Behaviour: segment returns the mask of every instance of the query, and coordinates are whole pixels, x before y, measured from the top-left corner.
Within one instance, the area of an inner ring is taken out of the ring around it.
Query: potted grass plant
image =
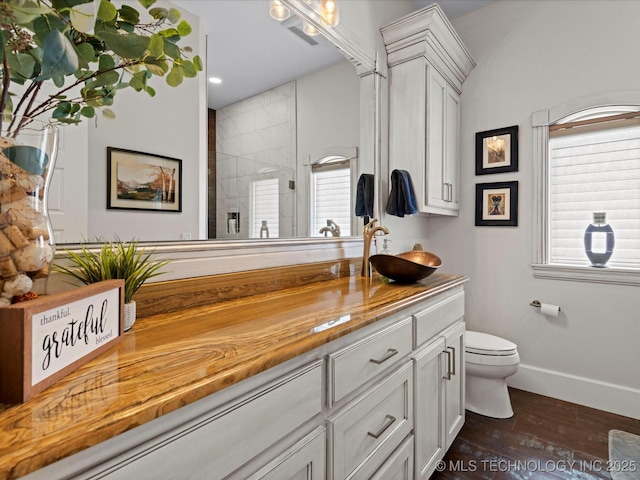
[[[137,240],[126,242],[117,239],[112,242],[106,242],[98,249],[93,249],[86,243],[82,243],[79,252],[67,250],[69,265],[54,264],[54,270],[72,277],[87,285],[109,279],[123,279],[125,283],[124,292],[125,312],[125,331],[129,330],[134,324],[136,317],[136,304],[133,297],[137,290],[149,279],[163,273],[160,269],[168,264],[170,260],[152,260],[152,252],[147,252],[144,248],[140,248]]]

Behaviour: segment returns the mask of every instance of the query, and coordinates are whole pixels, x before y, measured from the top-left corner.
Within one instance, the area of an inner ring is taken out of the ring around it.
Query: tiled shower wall
[[[248,178],[264,178],[265,164],[272,165],[274,169],[279,171],[278,178],[282,177],[282,167],[295,173],[296,155],[296,82],[291,82],[220,109],[216,113],[216,151],[218,155],[217,170],[217,238],[248,238],[250,206]],[[288,179],[282,178],[280,182],[280,237],[289,237],[295,235],[295,191],[289,189]],[[231,212],[240,212],[240,233],[234,234],[227,231],[227,218]]]

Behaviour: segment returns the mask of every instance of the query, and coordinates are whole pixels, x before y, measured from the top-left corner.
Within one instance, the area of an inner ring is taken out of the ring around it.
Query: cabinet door
[[[447,359],[444,385],[445,389],[445,450],[448,449],[464,424],[465,416],[465,360],[464,353],[465,349],[464,338],[465,324],[462,322],[444,333],[445,343],[445,356]]]
[[[460,157],[459,153],[460,131],[460,99],[457,93],[447,84],[445,100],[445,106],[446,112],[445,116],[446,126],[445,130],[446,136],[444,163],[444,198],[447,203],[447,208],[451,210],[457,214],[459,207],[459,167]]]
[[[425,137],[427,130],[427,102],[426,61],[421,57],[394,66],[389,72],[389,174],[394,169],[403,169],[408,171],[411,175],[419,211],[424,212],[428,203],[427,192],[427,182],[426,159],[428,154]]]
[[[427,101],[427,142],[428,146],[427,163],[427,212],[450,215],[457,215],[459,208],[458,198],[459,170],[460,99],[458,95],[439,72],[433,67],[427,63],[426,70],[428,88]]]
[[[246,480],[322,480],[326,479],[325,470],[326,437],[324,428],[318,428],[313,432],[250,477]]]
[[[444,442],[445,438],[444,425],[444,387],[443,383],[445,341],[444,337],[440,337],[419,350],[414,356],[415,368],[415,453],[416,479],[428,479],[435,469],[436,463],[444,456],[445,450]]]
[[[446,143],[447,85],[446,80],[430,65],[426,63],[427,86],[428,90],[427,97],[427,131],[426,135],[428,148],[426,161],[427,165],[426,171],[427,197],[426,204],[430,207],[448,208],[447,198],[449,193],[445,181],[445,163]]]

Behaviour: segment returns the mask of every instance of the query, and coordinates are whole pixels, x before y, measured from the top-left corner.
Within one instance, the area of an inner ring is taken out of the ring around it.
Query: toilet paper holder
[[[541,307],[541,302],[538,300],[533,300],[530,304],[531,306],[536,307]],[[561,311],[561,309],[562,308],[558,307],[558,311]]]

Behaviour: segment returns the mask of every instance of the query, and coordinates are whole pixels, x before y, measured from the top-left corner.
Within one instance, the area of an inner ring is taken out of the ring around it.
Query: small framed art
[[[475,226],[518,226],[518,181],[511,182],[500,182],[476,184],[476,203]]]
[[[182,212],[182,161],[178,159],[147,153],[111,147],[107,147],[107,209],[144,210],[175,212]]]
[[[518,125],[509,127],[481,132],[476,133],[476,175],[496,173],[513,172],[518,171]]]

